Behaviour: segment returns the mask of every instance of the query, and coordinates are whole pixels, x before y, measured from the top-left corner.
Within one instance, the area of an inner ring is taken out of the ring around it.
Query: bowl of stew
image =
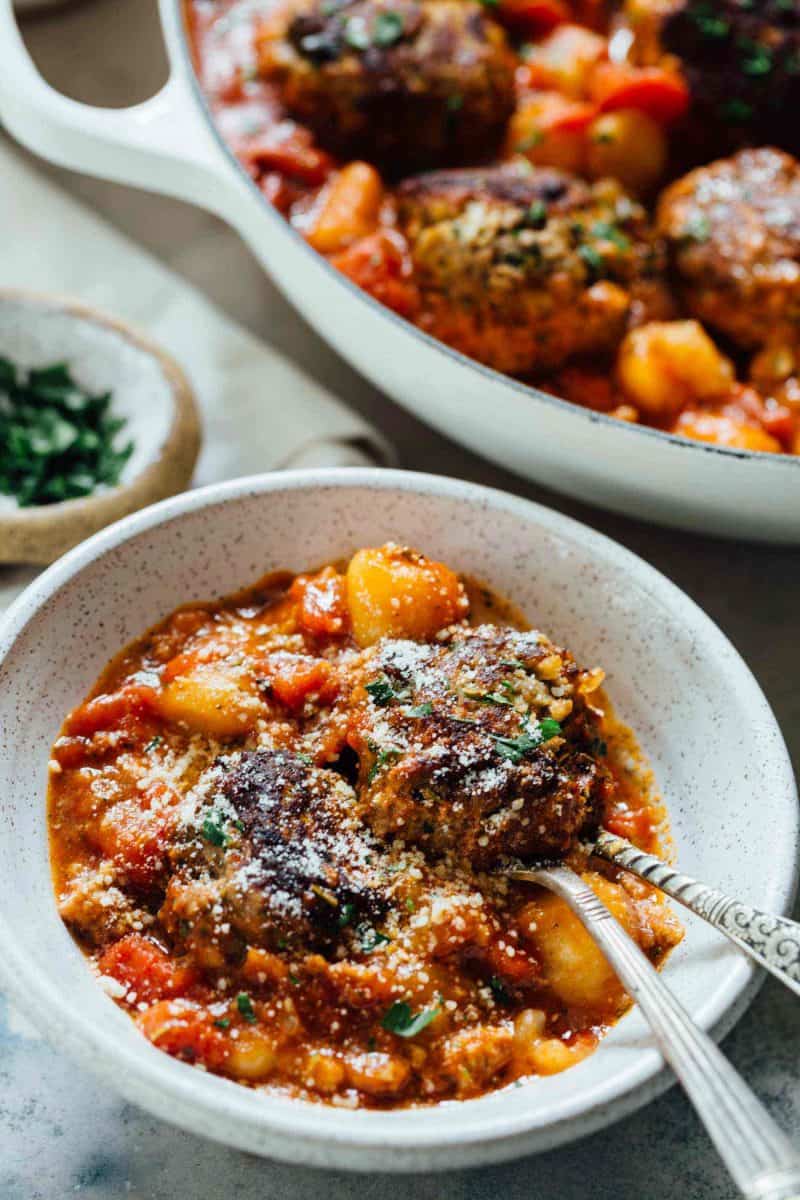
[[[796,234],[800,187],[795,130],[783,115],[796,105],[798,5],[724,5],[716,18],[693,0],[609,4],[460,0],[287,0],[275,5],[244,0],[160,0],[172,72],[167,88],[137,109],[113,114],[62,101],[36,76],[7,6],[1,9],[0,109],[9,128],[33,149],[69,166],[178,195],[211,208],[236,227],[289,298],[332,345],[381,388],[441,430],[498,463],[573,496],[661,522],[738,537],[794,542],[800,530],[798,339],[800,248]]]
[[[598,821],[767,910],[785,911],[794,893],[797,834],[796,790],[782,738],[764,697],[734,649],[692,602],[642,561],[591,530],[526,501],[461,482],[391,471],[294,472],[216,485],[154,506],[97,535],[46,571],[8,613],[0,632],[3,670],[0,961],[4,985],[52,1042],[158,1116],[234,1146],[290,1161],[375,1170],[436,1169],[495,1161],[563,1143],[628,1113],[669,1085],[668,1074],[639,1013],[630,1007],[601,956],[555,899],[499,876],[508,861],[566,857],[619,917],[698,1022],[720,1037],[743,1010],[759,981],[748,961],[702,922],[677,917],[649,888],[590,859],[587,846]]]

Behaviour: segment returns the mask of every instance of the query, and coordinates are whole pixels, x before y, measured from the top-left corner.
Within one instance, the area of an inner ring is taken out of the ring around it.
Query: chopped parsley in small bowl
[[[191,477],[200,444],[199,420],[191,389],[177,364],[135,331],[77,303],[4,289],[0,294],[0,562],[49,562],[84,538],[132,511],[183,489]]]

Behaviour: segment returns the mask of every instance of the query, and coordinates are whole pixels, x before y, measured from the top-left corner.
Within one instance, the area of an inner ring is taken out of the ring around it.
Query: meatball
[[[514,106],[514,63],[502,28],[486,14],[478,0],[291,0],[264,23],[257,39],[260,71],[278,84],[286,109],[314,131],[321,144],[338,155],[364,157],[378,165],[392,176],[438,163],[454,163],[486,159],[497,149]]]
[[[394,836],[434,854],[469,861],[484,868],[508,857],[551,857],[563,854],[582,832],[596,823],[612,787],[611,777],[593,755],[597,728],[584,694],[600,681],[596,674],[581,672],[570,656],[536,632],[523,633],[491,626],[453,629],[430,644],[388,639],[380,643],[366,660],[361,703],[356,693],[349,740],[359,759],[358,803],[363,818],[379,839]]]
[[[668,241],[674,267],[682,285],[685,301],[693,314],[743,347],[755,348],[774,338],[793,344],[800,333],[800,164],[790,156],[772,148],[740,151],[737,155],[697,169],[667,188],[660,200],[657,218],[658,229]]]
[[[178,942],[191,943],[202,960],[213,966],[236,959],[247,944],[274,949],[295,938],[324,947],[337,937],[343,911],[353,918],[375,919],[386,907],[379,887],[373,884],[373,846],[367,834],[353,823],[354,797],[348,784],[333,770],[317,770],[296,755],[269,750],[236,753],[219,760],[196,789],[197,812],[189,826],[187,840],[175,854],[177,870],[169,885],[159,919]],[[222,959],[213,960],[217,947]]]
[[[736,0],[675,0],[668,6],[660,28],[661,48],[680,59],[692,95],[692,110],[686,133],[706,156],[733,151],[745,145],[774,144],[794,153],[800,153],[800,124],[796,118],[800,107],[800,0],[759,0],[755,5]]]
[[[646,226],[644,210],[628,198],[616,183],[607,180],[590,186],[568,174],[550,168],[534,168],[522,159],[496,167],[432,172],[405,180],[398,192],[400,219],[410,246],[422,299],[421,325],[449,345],[501,371],[513,374],[539,372],[560,366],[574,354],[611,350],[621,340],[637,289],[662,274],[665,254]]]

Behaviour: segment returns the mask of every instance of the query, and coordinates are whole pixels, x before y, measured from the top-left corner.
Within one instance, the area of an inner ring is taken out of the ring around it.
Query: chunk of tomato
[[[228,1040],[223,1032],[215,1026],[212,1014],[197,1004],[184,1000],[161,1000],[145,1011],[137,1019],[138,1026],[151,1043],[172,1056],[189,1063],[200,1064],[213,1071],[218,1071],[225,1065],[229,1051]]]
[[[676,71],[658,67],[637,67],[627,64],[603,62],[595,68],[590,81],[591,98],[596,102],[601,111],[620,109],[636,109],[645,113],[660,124],[671,124],[685,115],[688,110],[690,99],[689,89],[685,81]]]
[[[115,692],[96,696],[73,711],[65,723],[64,732],[69,736],[90,737],[100,731],[109,730],[133,719],[146,718],[154,713],[156,693],[154,689],[146,685],[136,684],[127,684]]]
[[[148,889],[156,885],[163,871],[168,838],[174,821],[170,808],[179,798],[161,783],[157,783],[135,799],[120,800],[104,814],[97,829],[95,840],[104,857],[111,859],[123,870],[129,883],[137,888]]]
[[[512,987],[521,988],[535,986],[541,982],[541,968],[537,959],[519,944],[507,939],[489,944],[486,957],[489,971],[503,983]]]
[[[149,1004],[155,1001],[183,995],[197,978],[193,968],[179,965],[152,939],[134,932],[125,936],[105,950],[98,961],[98,968],[101,974],[115,980],[135,995],[135,999]]]
[[[265,663],[265,675],[273,694],[281,704],[293,711],[298,711],[310,697],[316,697],[324,704],[329,703],[335,696],[338,689],[333,666],[327,660],[285,652],[276,652]]]
[[[604,826],[609,832],[626,839],[638,846],[645,848],[649,845],[653,834],[652,816],[647,808],[632,809],[624,803],[612,808],[606,814]]]
[[[413,267],[405,240],[400,233],[392,229],[384,229],[362,238],[330,257],[330,262],[357,285],[381,303],[404,317],[411,319],[418,313],[420,306],[419,292],[413,278]]]
[[[545,34],[570,18],[570,13],[566,4],[561,0],[498,0],[498,14],[502,20],[515,28],[519,33],[535,37]]]
[[[298,602],[298,622],[303,629],[317,637],[340,636],[346,632],[349,624],[345,578],[332,567],[328,567],[315,576],[299,576],[292,584],[288,595]]]

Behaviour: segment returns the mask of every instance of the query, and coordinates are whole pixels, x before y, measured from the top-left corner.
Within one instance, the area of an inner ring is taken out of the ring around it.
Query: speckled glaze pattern
[[[640,1013],[628,1014],[592,1057],[572,1070],[469,1102],[393,1113],[342,1111],[261,1095],[171,1060],[144,1042],[127,1017],[98,988],[55,912],[47,864],[44,795],[48,750],[66,711],[82,697],[112,653],[178,604],[228,593],[275,568],[302,569],[391,538],[411,543],[473,575],[484,577],[587,664],[602,663],[618,713],[636,729],[669,804],[677,850],[684,869],[770,911],[785,912],[794,893],[797,838],[796,791],[783,740],[763,695],[730,643],[692,602],[644,562],[584,526],[523,500],[457,481],[402,472],[352,470],[301,472],[236,481],[176,497],[128,518],[75,549],[37,580],[9,612],[0,631],[0,891],[0,970],[11,995],[46,1035],[132,1100],[167,1120],[238,1147],[293,1162],[374,1170],[428,1170],[497,1161],[555,1145],[604,1126],[666,1088],[670,1080]],[[685,943],[670,959],[664,976],[696,1021],[720,1035],[738,1017],[758,984],[751,964],[717,933],[690,916]],[[757,794],[762,820],[752,821],[753,795]]]

